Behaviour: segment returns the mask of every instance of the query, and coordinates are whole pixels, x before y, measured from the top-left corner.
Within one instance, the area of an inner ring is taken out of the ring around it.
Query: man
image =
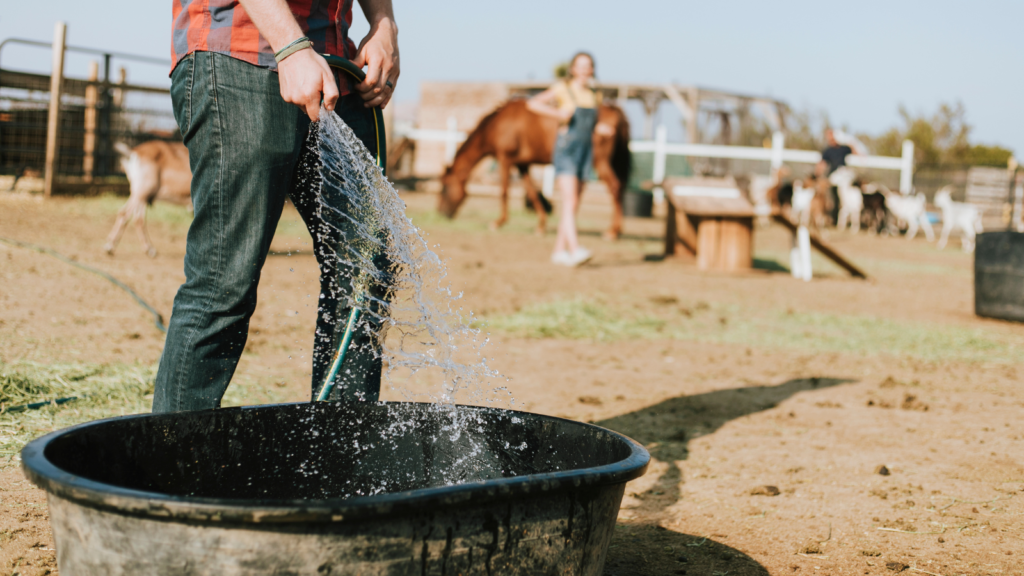
[[[291,196],[311,233],[321,273],[320,307],[314,344],[313,389],[319,388],[348,313],[345,303],[350,286],[339,279],[330,257],[342,235],[319,218],[308,177],[296,177],[296,165],[316,169],[315,142],[308,138],[310,122],[318,119],[321,101],[326,109],[336,111],[365,143],[375,142],[371,108],[388,104],[399,75],[397,31],[390,0],[359,0],[371,28],[357,50],[347,36],[352,16],[352,0],[173,0],[172,73],[171,95],[175,117],[189,151],[195,217],[188,233],[185,263],[186,280],[177,293],[157,377],[153,412],[166,412],[218,408],[245,345],[250,318],[255,308],[259,277],[287,195]],[[372,343],[369,326],[363,326],[346,361],[348,388],[331,396],[376,400],[380,388],[381,360]],[[365,81],[354,86],[345,78],[340,83],[321,55],[325,52],[345,57],[367,70]]]
[[[848,155],[858,153],[848,145],[839,143],[832,129],[826,129],[825,135],[828,146],[821,154],[822,158],[816,167],[816,176],[827,178],[838,168],[846,165],[846,159]],[[840,207],[837,188],[830,185],[830,201],[831,205],[830,216],[833,223],[837,222]]]

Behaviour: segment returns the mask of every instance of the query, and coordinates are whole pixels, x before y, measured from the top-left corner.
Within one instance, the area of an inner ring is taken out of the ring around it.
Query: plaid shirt
[[[258,66],[277,70],[274,51],[237,0],[172,0],[173,29],[172,34],[172,70],[182,58],[193,52],[202,51],[221,53]],[[288,0],[288,4],[304,34],[311,40],[317,52],[333,54],[350,59],[355,56],[356,49],[348,34],[352,19],[352,0]],[[347,93],[346,82],[341,82],[342,95]]]

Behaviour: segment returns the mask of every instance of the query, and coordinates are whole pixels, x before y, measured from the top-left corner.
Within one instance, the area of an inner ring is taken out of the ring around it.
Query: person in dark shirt
[[[846,165],[846,159],[848,155],[857,153],[849,146],[838,142],[832,129],[826,129],[825,135],[828,146],[821,154],[822,158],[816,168],[816,176],[827,178],[838,168]],[[830,202],[831,206],[830,217],[834,224],[837,220],[840,207],[837,188],[833,186],[830,189]]]

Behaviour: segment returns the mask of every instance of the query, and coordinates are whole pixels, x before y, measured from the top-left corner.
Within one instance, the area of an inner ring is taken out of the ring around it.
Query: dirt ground
[[[522,409],[595,422],[643,442],[654,457],[648,473],[628,486],[606,565],[607,575],[912,574],[951,575],[1024,574],[1024,391],[1019,387],[1024,327],[973,316],[972,258],[953,247],[940,252],[925,241],[832,233],[836,246],[871,274],[870,281],[855,280],[817,258],[813,282],[799,282],[786,274],[788,237],[777,227],[757,231],[757,271],[739,275],[699,273],[690,263],[644,258],[659,252],[661,221],[628,219],[625,238],[613,244],[599,239],[609,210],[601,197],[589,195],[581,217],[584,243],[597,254],[592,264],[572,271],[547,263],[553,237],[533,236],[531,216],[520,211],[500,233],[487,230],[497,207],[494,198],[474,198],[451,224],[433,215],[434,196],[406,194],[411,215],[448,258],[453,288],[465,292],[465,305],[495,324],[488,352]],[[154,365],[164,342],[148,314],[108,281],[36,252],[0,243],[0,362]],[[188,214],[162,205],[151,211],[149,229],[161,255],[150,260],[130,232],[113,258],[100,251],[121,199],[71,200],[4,195],[0,197],[0,236],[40,244],[112,273],[168,317],[182,269]],[[235,382],[255,400],[308,400],[309,357],[318,273],[299,217],[288,209],[263,273],[257,310]],[[16,454],[0,454],[0,574],[54,574],[56,565],[44,494],[23,479]],[[568,320],[544,325],[560,309]]]

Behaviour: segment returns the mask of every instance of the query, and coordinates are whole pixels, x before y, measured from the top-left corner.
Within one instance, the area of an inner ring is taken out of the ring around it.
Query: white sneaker
[[[592,259],[593,255],[587,248],[579,247],[570,255],[570,266],[580,266]]]
[[[551,262],[554,264],[566,266],[573,266],[572,255],[567,251],[563,250],[559,250],[552,253],[551,258]]]

